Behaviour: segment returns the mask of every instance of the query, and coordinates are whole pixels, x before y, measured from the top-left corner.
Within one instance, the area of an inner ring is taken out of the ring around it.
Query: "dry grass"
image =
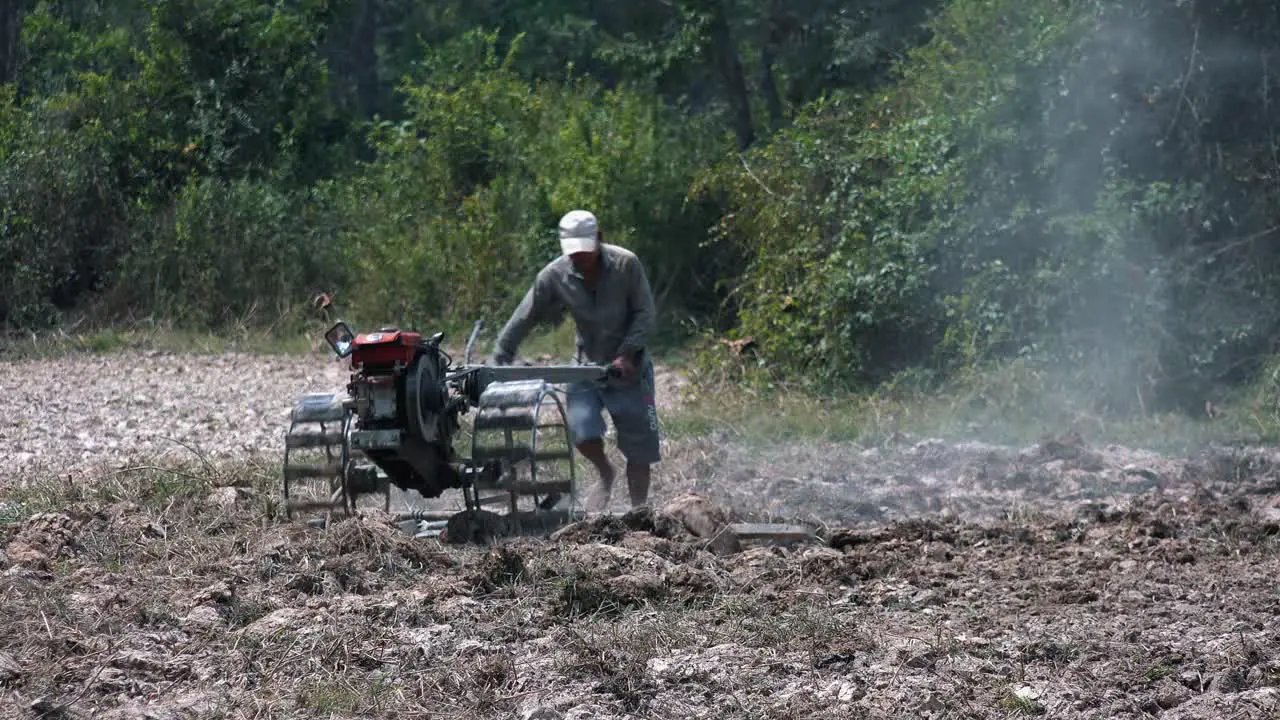
[[[38,332],[11,333],[0,337],[0,349],[8,360],[35,359],[49,359],[87,353],[106,354],[127,350],[181,353],[212,354],[231,352],[244,352],[258,354],[294,354],[318,350],[323,344],[322,334],[325,327],[320,319],[311,318],[305,331],[295,329],[302,320],[290,317],[284,319],[289,329],[273,326],[260,327],[247,325],[217,333],[187,330],[164,324],[142,324],[132,327],[71,326]]]
[[[0,480],[0,716],[17,718],[684,717],[1166,718],[1274,717],[1280,708],[1280,634],[1274,629],[1274,578],[1280,569],[1280,459],[1265,448],[1180,459],[1109,446],[1106,425],[1084,430],[1085,443],[1008,447],[916,440],[909,431],[971,439],[967,402],[897,394],[848,400],[756,395],[737,387],[690,398],[663,416],[669,433],[653,496],[658,506],[682,492],[701,492],[742,517],[797,519],[817,527],[827,544],[749,548],[733,555],[715,555],[705,542],[657,523],[651,533],[607,522],[556,537],[465,549],[410,538],[376,512],[320,530],[282,516],[275,455],[226,462],[198,454],[179,466],[147,461],[91,476],[24,473]],[[1020,423],[1026,440],[1071,429],[1051,421]]]
[[[1213,416],[1201,409],[1205,399],[1188,399],[1187,410],[1104,412],[1097,407],[1110,398],[1107,389],[1090,385],[1086,369],[1074,374],[1053,374],[1018,361],[986,371],[960,377],[940,388],[905,377],[872,391],[857,393],[817,393],[787,382],[749,383],[726,377],[695,377],[678,414],[667,419],[669,430],[679,436],[717,436],[755,446],[784,446],[801,440],[878,446],[908,436],[1020,445],[1031,444],[1045,436],[1076,432],[1092,440],[1186,454],[1212,444],[1274,443],[1280,440],[1280,369],[1261,377],[1255,384],[1212,398]]]
[[[339,718],[354,717],[1004,717],[1042,713],[1048,717],[1269,717],[1280,708],[1280,635],[1273,626],[1273,579],[1280,570],[1279,526],[1246,508],[1276,483],[1265,468],[1234,480],[1230,493],[1187,502],[1147,495],[1122,508],[1084,513],[1016,512],[992,521],[912,520],[828,532],[829,545],[749,548],[735,555],[715,555],[683,533],[625,531],[567,534],[558,540],[522,539],[490,547],[457,548],[408,537],[376,513],[319,530],[280,517],[272,464],[133,469],[90,485],[51,476],[4,497],[0,599],[0,701],[9,717]]]

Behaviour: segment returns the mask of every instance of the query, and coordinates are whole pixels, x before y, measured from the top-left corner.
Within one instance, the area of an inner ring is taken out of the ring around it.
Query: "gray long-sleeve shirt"
[[[594,291],[588,289],[582,276],[566,256],[561,256],[544,267],[497,338],[494,358],[499,363],[509,363],[528,331],[537,323],[558,323],[567,311],[573,316],[577,330],[577,360],[597,364],[608,364],[621,355],[645,349],[655,324],[655,309],[651,289],[643,266],[637,255],[624,248],[602,242],[600,275]]]

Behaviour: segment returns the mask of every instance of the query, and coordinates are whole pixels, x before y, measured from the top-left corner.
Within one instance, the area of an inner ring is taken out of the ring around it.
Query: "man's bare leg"
[[[593,464],[599,474],[600,480],[599,484],[591,494],[587,509],[592,512],[602,512],[606,509],[611,498],[613,482],[616,476],[616,472],[605,453],[603,440],[598,439],[584,442],[577,445],[578,451]]]
[[[650,464],[628,463],[626,469],[631,504],[633,508],[639,507],[647,504],[651,478],[651,468]]]

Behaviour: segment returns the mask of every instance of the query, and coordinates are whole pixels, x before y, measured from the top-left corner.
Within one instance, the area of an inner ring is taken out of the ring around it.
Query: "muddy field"
[[[925,718],[1280,718],[1280,553],[1280,451],[1225,448],[1177,459],[1067,435],[1022,449],[909,438],[875,448],[800,442],[742,448],[730,436],[670,439],[656,481],[653,511],[590,521],[548,537],[466,549],[408,537],[376,511],[320,530],[280,516],[274,462],[290,401],[300,392],[340,388],[344,371],[323,358],[111,356],[0,364],[0,384],[11,404],[0,430],[10,452],[0,498],[0,717],[202,718],[433,717],[507,718],[898,717]],[[803,521],[815,531],[813,541],[785,547],[726,542],[690,520],[696,516],[720,529],[728,518]],[[671,413],[678,378],[665,373],[659,399]]]

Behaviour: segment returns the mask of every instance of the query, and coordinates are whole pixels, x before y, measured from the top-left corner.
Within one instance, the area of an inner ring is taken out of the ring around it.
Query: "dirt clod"
[[[73,533],[76,523],[68,515],[60,513],[41,513],[32,516],[26,521],[21,530],[9,543],[6,552],[9,563],[14,565],[47,570],[58,558],[66,547],[74,542]]]
[[[708,498],[697,494],[690,493],[675,497],[663,506],[662,515],[672,518],[678,522],[690,533],[705,540],[709,548],[720,554],[731,554],[741,551],[741,545],[738,539],[728,528],[731,518],[724,508],[717,505]]]

